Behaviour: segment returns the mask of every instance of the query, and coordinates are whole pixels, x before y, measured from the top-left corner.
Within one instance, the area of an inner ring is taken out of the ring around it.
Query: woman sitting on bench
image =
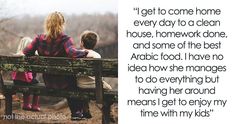
[[[79,58],[84,57],[86,56],[88,52],[86,51],[77,50],[74,46],[73,43],[73,39],[62,32],[64,32],[65,22],[64,16],[59,12],[54,12],[50,14],[49,14],[44,23],[45,33],[36,36],[31,44],[26,47],[27,48],[23,51],[26,56],[33,56],[36,50],[38,52],[39,56],[62,57],[68,57]],[[76,88],[76,77],[74,76],[50,74],[43,74],[43,77],[45,84],[47,88],[62,89],[67,89],[72,90]],[[85,118],[82,111],[82,102],[75,98],[67,98],[68,104],[71,111],[71,119],[74,120],[80,120],[81,118]]]

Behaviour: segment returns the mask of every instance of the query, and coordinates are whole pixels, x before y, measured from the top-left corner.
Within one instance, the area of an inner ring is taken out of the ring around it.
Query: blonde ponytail
[[[54,12],[50,14],[49,14],[45,20],[44,24],[44,28],[47,38],[51,39],[55,39],[63,32],[64,28],[65,20],[64,21],[64,16],[59,12]]]

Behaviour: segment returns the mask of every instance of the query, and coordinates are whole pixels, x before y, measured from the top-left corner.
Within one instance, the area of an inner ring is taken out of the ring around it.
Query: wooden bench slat
[[[20,71],[18,72],[30,71],[40,73],[46,73],[57,74],[66,75],[77,74],[84,75],[95,76],[95,73],[93,65],[98,61],[102,60],[102,72],[101,72],[103,77],[118,77],[118,64],[117,59],[75,59],[59,57],[55,58],[56,57],[41,57],[37,56],[31,57],[26,57],[20,56],[22,57],[17,57],[1,56],[0,59],[0,68],[1,70],[10,71]]]
[[[40,73],[48,73],[62,75],[69,75],[73,74],[84,75],[94,76],[95,74],[93,68],[71,67],[52,66],[45,66],[33,65],[29,65],[11,64],[0,64],[0,69],[6,71],[17,71],[21,72],[30,71]],[[114,70],[116,69],[103,69],[102,72],[102,76],[105,77],[118,77],[118,73]]]
[[[12,89],[10,88],[14,89],[14,87],[25,88],[33,88],[37,89],[46,88],[44,83],[40,83],[32,85],[25,85],[27,86],[21,85],[15,85],[14,86],[13,81],[9,80],[5,80],[4,83],[5,86],[8,86],[8,89]],[[104,90],[104,94],[108,96],[110,95],[110,96],[114,95],[114,96],[118,94],[118,91],[116,90]],[[84,89],[78,88],[78,91],[85,92],[93,92],[94,94],[95,88],[90,88],[92,89],[86,88]]]
[[[78,67],[84,68],[85,67],[90,67],[92,68],[94,63],[97,61],[98,61],[102,60],[103,62],[102,66],[104,69],[109,68],[114,68],[118,67],[118,63],[117,59],[104,59],[86,58],[76,58],[76,59],[64,57],[52,57],[34,56],[30,57],[20,56],[0,56],[0,63],[3,64],[14,64],[31,65],[40,65],[45,66],[49,65],[51,66],[55,66]]]
[[[48,96],[65,97],[76,97],[82,99],[89,98],[95,100],[95,89],[79,89],[75,91],[67,90],[54,89],[46,88],[43,84],[31,85],[23,86],[25,85],[14,85],[11,80],[6,83],[5,81],[5,85],[3,87],[5,91],[3,92],[11,93],[13,94],[15,92],[25,93],[36,94],[42,96]],[[118,91],[104,91],[104,97],[112,97],[117,96]]]
[[[28,64],[37,65],[57,65],[68,66],[72,66],[72,59],[63,57],[55,58],[57,57],[51,57],[35,56],[30,57],[20,56],[1,56],[0,59],[1,63],[12,64],[17,64],[30,65]]]

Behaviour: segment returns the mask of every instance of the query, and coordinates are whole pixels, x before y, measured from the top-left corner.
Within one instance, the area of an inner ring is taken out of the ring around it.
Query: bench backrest
[[[118,77],[118,60],[116,59],[102,59],[84,58],[76,59],[72,58],[58,57],[50,57],[34,56],[30,57],[20,56],[0,56],[0,70],[9,71],[17,71],[22,72],[29,71],[39,73],[46,73],[64,75],[72,75],[77,74],[82,75],[95,76],[96,88],[96,99],[98,103],[102,103],[103,99],[103,92],[102,77]],[[4,85],[2,81],[0,81],[2,86]]]

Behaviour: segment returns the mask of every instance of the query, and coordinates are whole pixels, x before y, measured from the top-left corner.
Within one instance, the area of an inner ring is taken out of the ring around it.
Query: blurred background
[[[44,20],[49,13],[56,11],[62,12],[65,17],[66,21],[66,28],[65,33],[72,37],[76,46],[79,47],[79,37],[81,33],[86,30],[91,30],[97,32],[100,36],[100,41],[97,45],[95,51],[101,54],[102,58],[118,58],[118,5],[117,0],[0,0],[0,55],[11,55],[15,53],[19,43],[19,41],[22,37],[27,36],[34,38],[38,34],[43,33],[43,26]],[[40,102],[42,110],[39,114],[46,114],[43,112],[49,112],[53,111],[53,114],[63,113],[68,116],[68,120],[64,120],[67,124],[70,117],[70,113],[68,107],[64,108],[63,105],[57,105],[65,98],[49,97],[44,97],[40,97]],[[96,106],[95,102],[90,102],[91,109],[93,118],[87,121],[81,123],[92,123],[96,124],[101,118],[101,112]],[[104,78],[111,86],[116,91],[118,87],[117,78]],[[115,105],[112,110],[114,111],[115,123],[117,123],[118,117],[117,111],[119,106]],[[16,112],[30,115],[30,112],[22,111],[20,107],[19,107],[13,111]],[[3,73],[3,79],[11,79],[10,73]],[[4,123],[8,124],[13,122],[4,121],[0,119],[0,123]],[[50,120],[42,120],[41,119],[42,123],[47,123],[52,121]],[[34,121],[30,121],[26,120],[28,122],[21,122],[24,123],[35,123]],[[3,114],[4,110],[1,108],[0,114]],[[43,80],[42,79],[39,74],[39,80]],[[19,119],[16,121],[20,123]],[[61,109],[54,109],[59,108]]]
[[[103,58],[117,58],[118,54],[118,18],[117,9],[118,5],[117,0],[0,0],[0,54],[9,55],[15,52],[21,37],[26,36],[33,38],[38,34],[43,33],[43,25],[45,17],[50,13],[55,11],[59,11],[63,13],[65,17],[66,21],[66,28],[65,33],[72,37],[76,46],[78,47],[79,39],[79,35],[85,30],[91,30],[97,32],[100,36],[100,42],[97,44],[96,51],[100,53]]]

